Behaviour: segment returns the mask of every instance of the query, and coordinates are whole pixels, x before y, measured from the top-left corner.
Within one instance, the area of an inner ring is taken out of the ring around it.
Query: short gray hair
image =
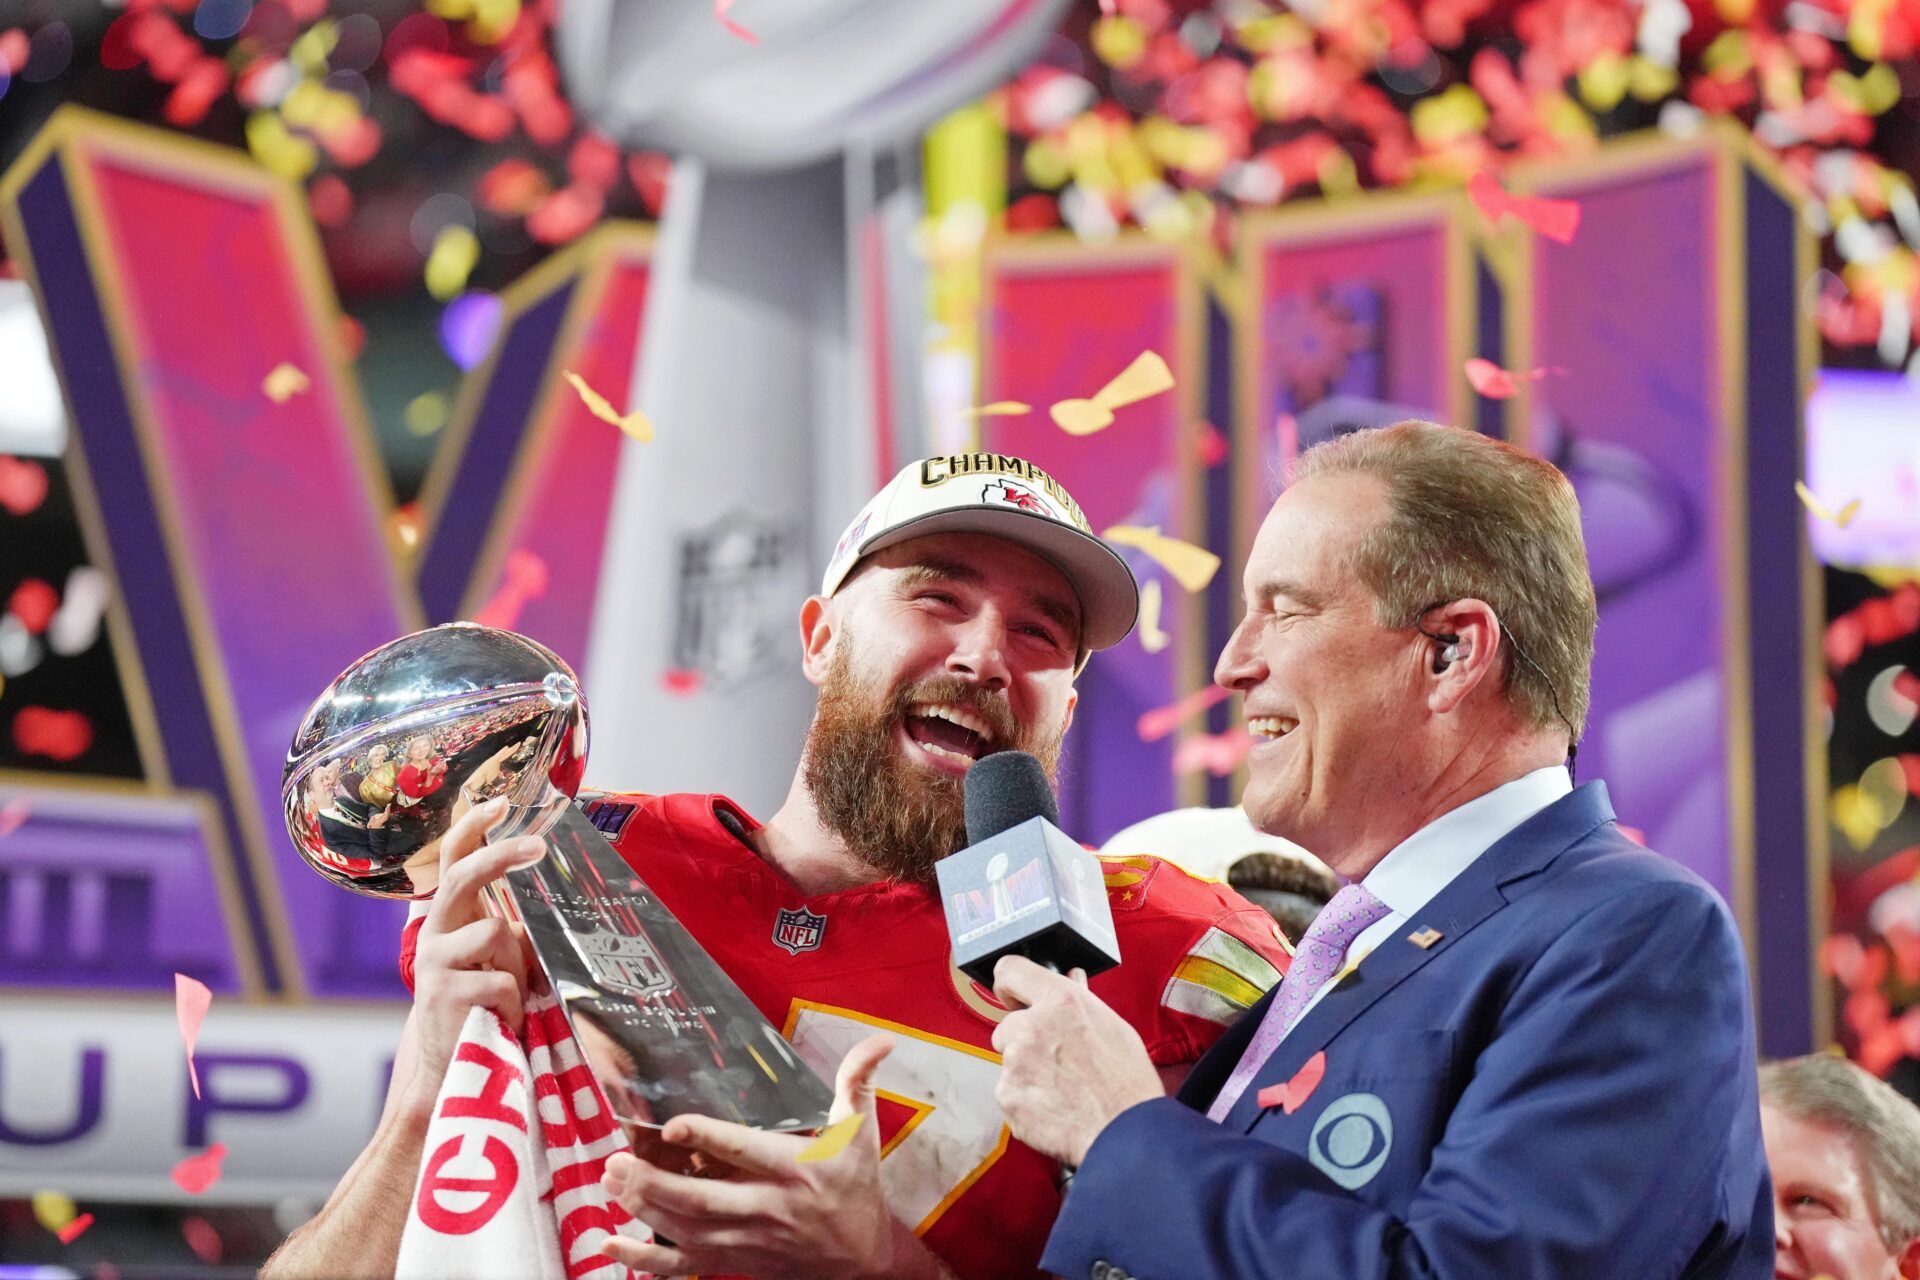
[[[1384,627],[1418,626],[1420,611],[1456,599],[1475,598],[1492,606],[1514,649],[1528,660],[1506,664],[1506,697],[1530,725],[1551,729],[1564,718],[1572,739],[1579,740],[1588,710],[1597,609],[1573,486],[1556,467],[1518,448],[1475,432],[1408,420],[1385,428],[1361,430],[1318,444],[1297,458],[1290,472],[1294,481],[1329,473],[1370,473],[1385,482],[1390,514],[1351,551],[1351,569],[1375,597],[1377,621]]]
[[[1879,1232],[1890,1253],[1897,1254],[1920,1235],[1920,1108],[1897,1091],[1847,1059],[1827,1054],[1815,1054],[1762,1065],[1759,1072],[1761,1101],[1797,1119],[1829,1126],[1850,1136],[1864,1162]]]

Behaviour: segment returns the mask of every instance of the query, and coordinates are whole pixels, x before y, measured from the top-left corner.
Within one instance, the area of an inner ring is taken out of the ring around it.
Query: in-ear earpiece
[[[1462,655],[1458,635],[1442,634],[1431,637],[1442,644],[1434,660],[1432,669],[1435,674],[1441,673],[1453,662],[1458,660]]]

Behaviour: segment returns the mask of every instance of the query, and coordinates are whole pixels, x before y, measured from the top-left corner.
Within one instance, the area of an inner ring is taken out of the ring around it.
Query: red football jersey
[[[1056,1163],[1011,1138],[994,1097],[999,1061],[990,1039],[1005,1010],[953,965],[944,912],[931,888],[888,881],[805,898],[728,827],[749,833],[759,825],[724,796],[601,796],[585,811],[657,895],[824,1080],[832,1081],[847,1050],[878,1029],[891,1032],[897,1043],[877,1072],[883,1182],[890,1209],[964,1280],[1033,1276],[1059,1205]],[[1280,976],[1288,962],[1271,918],[1224,885],[1194,877],[1154,857],[1105,861],[1107,883],[1123,964],[1091,979],[1092,989],[1139,1031],[1156,1066],[1191,1063]],[[402,967],[411,979],[412,927],[403,946]]]

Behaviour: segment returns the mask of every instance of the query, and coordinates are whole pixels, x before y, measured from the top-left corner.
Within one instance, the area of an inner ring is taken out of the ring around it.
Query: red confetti
[[[129,9],[114,20],[108,27],[103,35],[98,58],[104,68],[117,71],[131,70],[140,64],[142,57],[133,36],[141,18],[141,11]]]
[[[650,214],[658,215],[664,205],[672,164],[670,157],[658,152],[645,152],[627,157],[626,165],[628,177]]]
[[[57,610],[59,602],[58,591],[47,582],[38,578],[26,578],[14,589],[8,604],[8,611],[19,619],[29,633],[38,635],[43,632]]]
[[[344,127],[318,135],[318,141],[332,161],[343,168],[357,168],[373,158],[382,144],[383,134],[377,123],[369,117],[358,117]]]
[[[524,216],[538,206],[552,190],[551,182],[543,172],[526,160],[514,158],[501,161],[486,172],[478,183],[477,192],[480,202],[488,211],[505,216]]]
[[[661,687],[667,692],[676,696],[691,696],[699,692],[703,684],[703,677],[701,671],[689,669],[670,669],[662,672],[660,680]]]
[[[49,485],[47,473],[39,463],[7,455],[0,455],[0,506],[15,516],[25,516],[38,508],[47,496]]]
[[[176,1012],[181,1037],[184,1044],[193,1092],[196,1098],[202,1096],[193,1057],[198,1035],[213,998],[210,991],[202,982],[176,972]]]
[[[352,194],[345,182],[335,174],[324,174],[315,180],[308,189],[309,206],[316,223],[324,228],[337,229],[347,223],[352,217],[354,206]]]
[[[1229,697],[1231,691],[1222,686],[1209,685],[1171,704],[1145,712],[1138,719],[1136,726],[1141,741],[1150,742],[1166,736],[1181,724]]]
[[[1523,374],[1515,374],[1485,359],[1474,357],[1465,362],[1464,369],[1467,379],[1477,393],[1489,399],[1506,399],[1517,393],[1519,382],[1537,380],[1545,376],[1545,369],[1536,369]]]
[[[1307,1101],[1324,1077],[1326,1068],[1326,1055],[1324,1051],[1318,1051],[1306,1061],[1289,1081],[1260,1090],[1256,1096],[1257,1103],[1263,1109],[1279,1106],[1285,1114],[1292,1115]]]
[[[92,741],[92,725],[84,714],[74,711],[59,711],[39,706],[29,706],[21,709],[14,718],[12,733],[16,748],[24,754],[44,756],[62,762],[74,760],[86,752]]]
[[[756,45],[760,42],[758,37],[729,16],[729,12],[736,0],[715,0],[715,16],[730,34],[750,44]]]
[[[1539,234],[1563,244],[1570,243],[1576,234],[1581,216],[1580,204],[1570,200],[1514,196],[1505,191],[1490,173],[1483,171],[1473,175],[1468,184],[1468,192],[1475,205],[1489,222],[1497,223],[1503,215],[1510,213]]]
[[[357,359],[364,347],[365,341],[365,330],[362,324],[350,316],[343,314],[339,317],[339,336],[345,357],[349,360]]]
[[[1237,727],[1217,735],[1200,734],[1185,739],[1174,749],[1173,772],[1178,775],[1193,773],[1204,769],[1216,776],[1226,776],[1239,767],[1254,742],[1251,736],[1244,728]]]
[[[575,143],[568,158],[568,172],[573,181],[604,193],[615,184],[620,172],[620,153],[616,146],[604,136],[590,132],[583,134]]]
[[[538,243],[553,245],[565,243],[584,233],[599,219],[604,208],[604,193],[577,183],[553,192],[526,218],[527,233]]]
[[[1202,422],[1196,452],[1203,466],[1210,468],[1218,466],[1225,462],[1229,455],[1229,443],[1226,435],[1210,422]]]
[[[493,595],[475,615],[473,621],[479,625],[511,630],[526,604],[544,593],[548,587],[549,571],[543,560],[535,553],[517,548],[509,555],[503,574],[504,579]]]
[[[232,79],[224,60],[216,57],[203,56],[194,61],[170,94],[163,109],[163,114],[168,123],[184,128],[197,124],[204,120],[213,104],[226,90]]]
[[[94,1223],[94,1216],[90,1213],[82,1213],[55,1232],[63,1245],[70,1244],[87,1230]]]
[[[203,1262],[213,1264],[220,1262],[224,1254],[224,1242],[215,1227],[206,1219],[197,1215],[190,1215],[182,1221],[181,1228],[183,1237],[188,1245]]]
[[[227,1154],[226,1144],[216,1142],[199,1154],[185,1158],[176,1164],[170,1174],[171,1179],[189,1195],[199,1195],[219,1181],[222,1173],[221,1164]]]
[[[25,32],[17,27],[0,34],[0,66],[4,66],[10,76],[18,75],[25,66],[30,53],[30,40]]]

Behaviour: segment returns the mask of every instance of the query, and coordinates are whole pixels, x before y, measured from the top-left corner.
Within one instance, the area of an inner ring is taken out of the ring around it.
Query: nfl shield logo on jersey
[[[818,949],[822,942],[826,918],[803,907],[797,910],[782,909],[778,912],[772,939],[792,955]]]

